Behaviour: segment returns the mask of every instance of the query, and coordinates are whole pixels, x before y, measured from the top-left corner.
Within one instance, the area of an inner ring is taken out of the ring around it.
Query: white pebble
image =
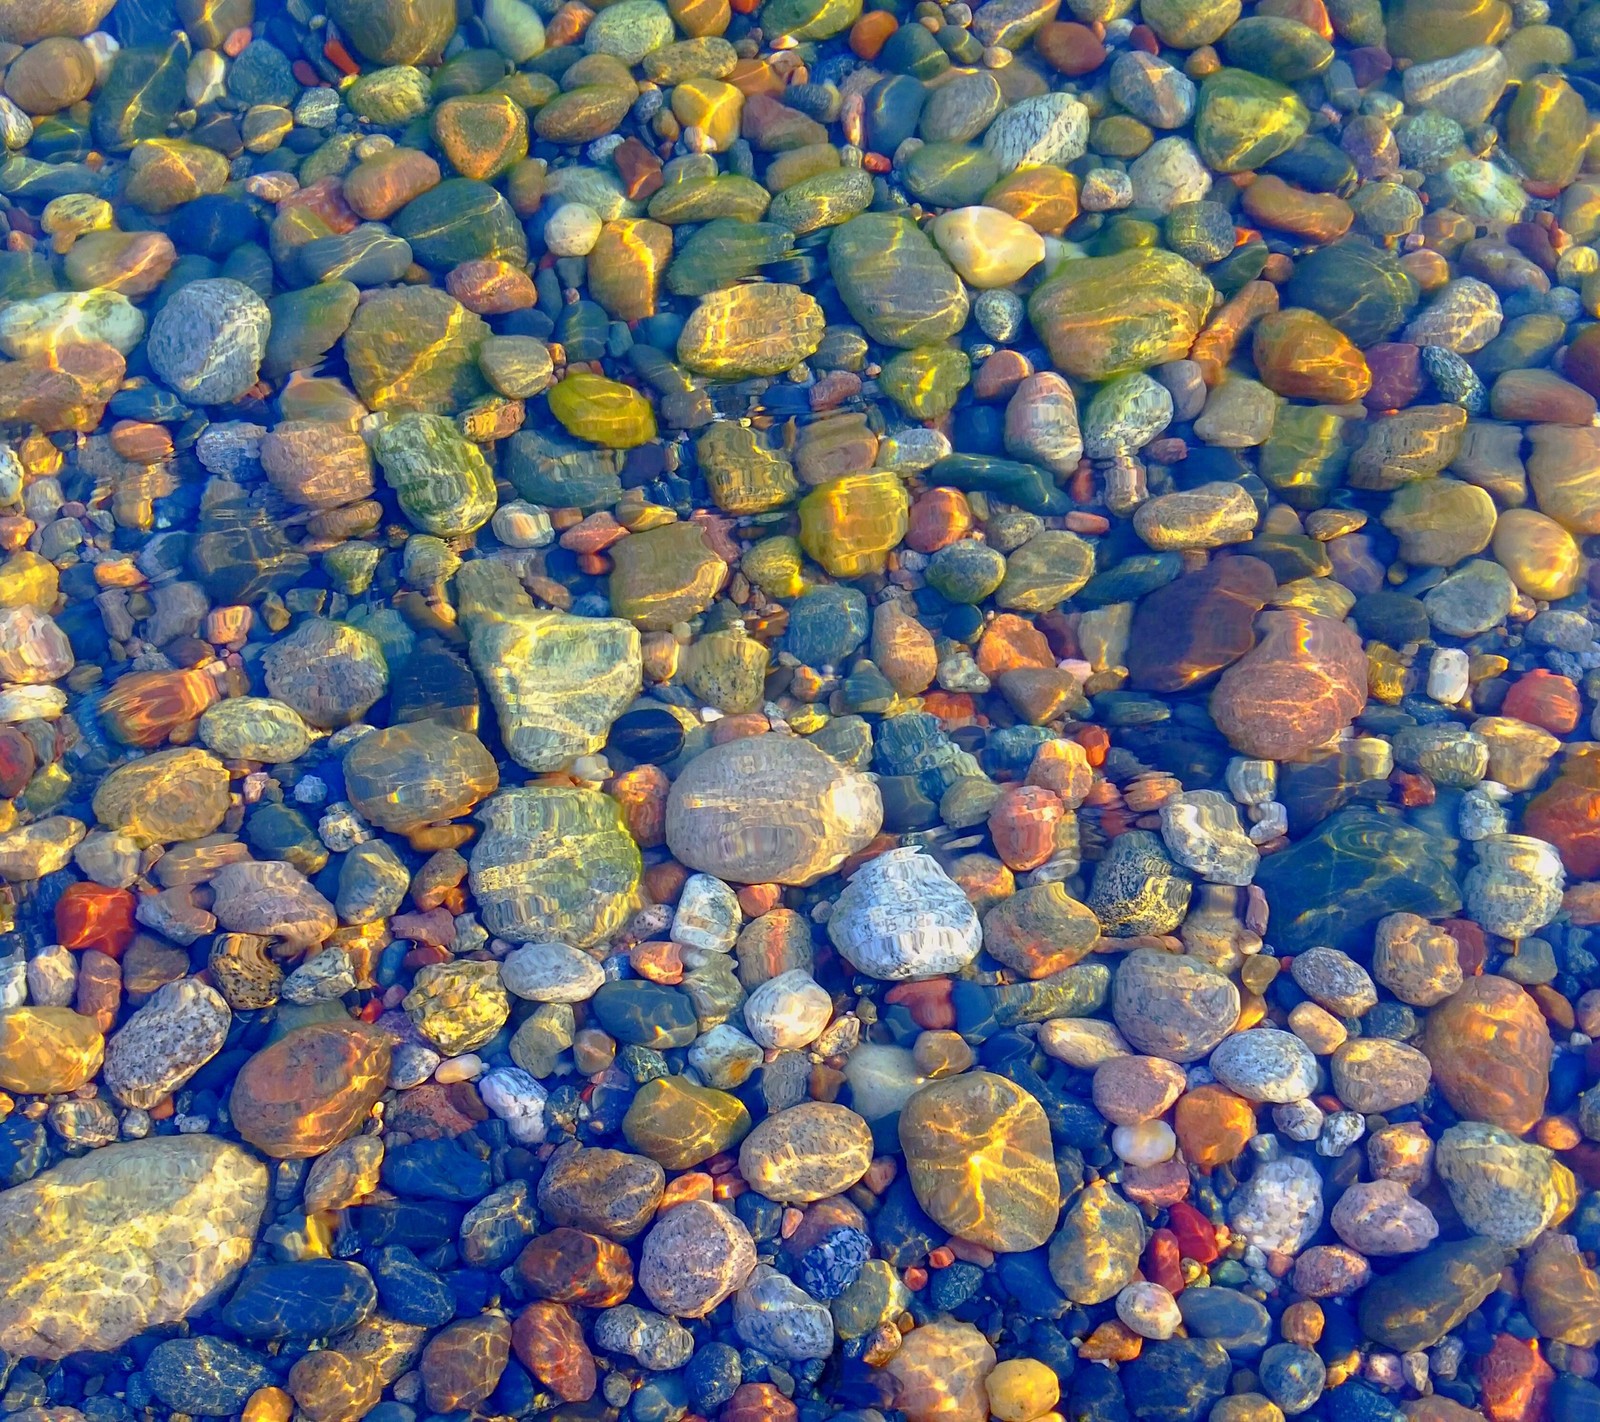
[[[1154,1120],[1131,1126],[1119,1126],[1112,1132],[1112,1148],[1119,1158],[1133,1166],[1145,1167],[1160,1164],[1172,1158],[1177,1148],[1176,1136],[1171,1126],[1164,1121]]]
[[[560,257],[578,257],[588,255],[597,243],[602,225],[599,215],[585,204],[568,202],[552,213],[545,226],[544,237],[547,249],[554,255]]]
[[[1466,651],[1458,648],[1441,648],[1434,651],[1430,662],[1427,683],[1427,695],[1443,705],[1454,705],[1463,701],[1469,689],[1469,659]]]
[[[808,1045],[819,1036],[832,1014],[832,1003],[828,993],[803,970],[796,969],[781,974],[758,987],[745,1002],[744,1015],[751,1037],[763,1047],[775,1049],[796,1049]]]
[[[1183,1320],[1180,1311],[1171,1293],[1161,1285],[1146,1281],[1136,1281],[1125,1286],[1117,1296],[1115,1304],[1118,1317],[1123,1324],[1139,1336],[1153,1340],[1164,1340],[1172,1338]]]

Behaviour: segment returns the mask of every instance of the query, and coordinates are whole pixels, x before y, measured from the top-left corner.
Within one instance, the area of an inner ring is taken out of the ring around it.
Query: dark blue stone
[[[246,105],[292,105],[299,92],[299,85],[293,74],[290,60],[281,50],[266,41],[256,40],[249,44],[233,62],[228,75],[229,96]]]
[[[440,1275],[422,1265],[411,1251],[401,1246],[391,1246],[381,1250],[369,1261],[380,1302],[385,1313],[404,1323],[437,1327],[449,1322],[456,1314],[456,1300],[451,1288]]]
[[[315,1259],[263,1266],[247,1274],[222,1313],[223,1322],[238,1335],[254,1341],[309,1340],[338,1334],[363,1322],[377,1306],[377,1293],[370,1273],[358,1263],[330,1259]]]
[[[796,1277],[803,1288],[816,1299],[829,1300],[839,1297],[856,1280],[871,1252],[871,1240],[864,1232],[850,1227],[840,1227],[832,1231],[801,1258]]]
[[[1128,1410],[1138,1422],[1198,1422],[1207,1416],[1212,1405],[1226,1392],[1232,1368],[1228,1353],[1214,1340],[1189,1338],[1147,1342],[1138,1358],[1122,1365],[1121,1373]]]
[[[144,1368],[144,1379],[155,1398],[176,1412],[209,1416],[226,1416],[239,1413],[254,1390],[275,1381],[263,1357],[219,1338],[200,1336],[166,1340],[153,1350]]]
[[[1099,1365],[1078,1370],[1074,1375],[1060,1410],[1067,1422],[1128,1422],[1129,1412],[1118,1373]]]
[[[928,1301],[936,1312],[952,1312],[978,1296],[984,1285],[984,1272],[976,1266],[960,1260],[943,1269],[932,1271],[929,1284]]]
[[[1404,1414],[1379,1392],[1358,1381],[1350,1381],[1324,1393],[1321,1402],[1322,1411],[1329,1422],[1403,1422]],[[1560,1415],[1552,1412],[1552,1417]]]
[[[706,1417],[730,1399],[743,1380],[738,1351],[727,1343],[714,1341],[698,1347],[687,1366],[684,1375],[695,1410]]]
[[[475,1132],[467,1132],[458,1137],[434,1140],[422,1140],[391,1148],[386,1154],[381,1171],[383,1183],[396,1193],[406,1198],[462,1202],[475,1202],[490,1192],[494,1184],[489,1147]]]
[[[44,1168],[48,1155],[47,1138],[44,1126],[40,1123],[13,1117],[0,1123],[0,1187],[10,1188],[30,1180]]]
[[[1214,1286],[1207,1288],[1185,1289],[1178,1298],[1180,1312],[1190,1333],[1198,1338],[1216,1342],[1234,1357],[1253,1358],[1258,1356],[1270,1340],[1272,1328],[1271,1316],[1260,1303],[1235,1289]]]
[[[653,1375],[633,1393],[628,1409],[634,1422],[677,1422],[689,1411],[689,1394],[684,1378],[675,1372]]]
[[[869,627],[866,597],[856,589],[830,583],[803,595],[790,606],[789,624],[784,637],[784,647],[804,665],[817,668],[841,665],[867,638]]]
[[[604,983],[589,1004],[599,1025],[618,1042],[660,1048],[684,1047],[693,1042],[698,1034],[698,1023],[692,998],[677,988],[640,979]]]
[[[999,1255],[995,1267],[998,1284],[1022,1316],[1037,1319],[1058,1319],[1072,1306],[1058,1290],[1048,1271],[1046,1254],[1043,1250],[1032,1250],[1023,1253]]]

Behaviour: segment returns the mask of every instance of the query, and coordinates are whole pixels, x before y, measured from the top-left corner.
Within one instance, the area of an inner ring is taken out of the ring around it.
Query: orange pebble
[[[642,978],[661,984],[674,985],[682,981],[684,970],[679,944],[664,940],[655,940],[633,945],[628,954],[630,965]]]
[[[758,918],[779,906],[782,900],[782,887],[775,884],[742,885],[736,894],[743,914],[748,919]]]
[[[657,1209],[657,1218],[675,1206],[693,1200],[704,1200],[709,1201],[712,1197],[715,1183],[711,1175],[702,1171],[691,1171],[673,1179],[667,1184]]]
[[[126,889],[112,888],[89,882],[82,882],[69,885],[55,905],[54,916],[58,943],[69,949],[95,949],[117,959],[132,940],[136,931],[134,895]]]
[[[1079,1348],[1079,1356],[1087,1361],[1104,1362],[1128,1362],[1138,1358],[1142,1349],[1142,1338],[1119,1321],[1112,1319],[1100,1324]]]
[[[980,671],[993,679],[1002,672],[1020,667],[1053,668],[1055,662],[1046,639],[1031,622],[1015,614],[1001,613],[995,617],[985,630],[977,648],[976,659]]]
[[[863,60],[872,60],[876,58],[889,38],[894,34],[898,27],[898,20],[892,10],[879,10],[864,14],[852,27],[849,37],[849,44],[853,53]]]
[[[908,516],[906,544],[919,553],[930,554],[958,541],[971,531],[974,521],[969,501],[962,491],[945,487],[935,487],[918,496],[914,501]]]
[[[911,1266],[904,1271],[903,1280],[908,1290],[912,1292],[918,1292],[927,1286],[929,1275],[928,1270],[919,1266]]]

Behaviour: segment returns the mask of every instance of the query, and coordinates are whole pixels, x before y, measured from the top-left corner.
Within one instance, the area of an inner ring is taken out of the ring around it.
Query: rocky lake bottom
[[[0,0],[0,1422],[989,1422],[1600,1422],[1600,3],[1551,0]]]

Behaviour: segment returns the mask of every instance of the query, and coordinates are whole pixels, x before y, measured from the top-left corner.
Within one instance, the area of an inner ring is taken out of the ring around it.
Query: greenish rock
[[[1509,223],[1518,220],[1527,202],[1527,193],[1513,175],[1485,160],[1466,159],[1447,166],[1438,180],[1450,204],[1468,218],[1485,223]]]
[[[313,738],[311,730],[299,713],[285,703],[267,697],[243,696],[218,702],[206,710],[198,722],[200,743],[225,759],[258,761],[267,764],[283,764],[297,760],[309,749]]]
[[[470,882],[484,925],[493,933],[513,943],[559,941],[582,949],[609,937],[620,929],[634,908],[642,865],[638,846],[623,824],[619,804],[597,791],[559,786],[539,786],[499,791],[479,808],[477,816],[485,828],[470,853]]]
[[[1305,133],[1310,117],[1305,105],[1291,89],[1245,69],[1224,68],[1209,76],[1201,85],[1195,120],[1195,143],[1209,167],[1224,174],[1255,170],[1287,151]]]
[[[1036,534],[1008,556],[1004,578],[995,592],[996,604],[1005,609],[1028,613],[1041,613],[1057,607],[1084,587],[1093,573],[1095,556],[1093,547],[1074,532],[1047,529]]]
[[[1329,321],[1354,343],[1365,348],[1386,339],[1403,324],[1419,300],[1421,290],[1393,255],[1359,239],[1348,239],[1317,250],[1296,261],[1292,275],[1283,288],[1283,305],[1309,308]]]
[[[547,397],[551,414],[571,436],[614,449],[632,448],[647,443],[656,437],[656,424],[649,400],[643,393],[620,382],[584,371],[570,372],[550,389]]]
[[[640,64],[646,56],[673,41],[674,29],[671,13],[657,0],[620,0],[598,12],[584,34],[584,47],[587,52],[610,55],[630,67]]]
[[[1031,513],[1045,515],[1067,513],[1072,505],[1065,492],[1057,487],[1051,473],[1036,465],[984,455],[952,454],[939,459],[927,472],[930,484],[949,486],[967,492],[988,492]]]
[[[474,531],[488,521],[497,506],[493,474],[478,447],[466,440],[452,421],[436,414],[407,413],[381,427],[372,440],[373,452],[408,521],[425,532],[441,537],[457,537]]]
[[[1492,1240],[1476,1237],[1438,1244],[1371,1282],[1361,1296],[1357,1318],[1363,1335],[1380,1346],[1396,1352],[1408,1352],[1431,1347],[1460,1324],[1494,1292],[1512,1252]]]
[[[837,168],[805,178],[773,196],[767,215],[770,221],[800,235],[839,225],[866,211],[872,202],[874,187],[872,175],[857,168]]]
[[[696,459],[714,501],[722,511],[738,515],[757,514],[785,506],[800,492],[793,467],[787,458],[763,444],[756,431],[741,423],[722,421],[712,424],[696,443]]]
[[[995,157],[985,149],[964,144],[946,143],[926,143],[911,154],[904,164],[903,177],[906,188],[911,194],[929,204],[941,207],[960,207],[980,203],[984,193],[1001,177],[1001,169]]]
[[[533,120],[533,127],[538,136],[550,142],[564,144],[584,143],[612,132],[627,114],[637,96],[630,84],[592,83],[578,86],[554,97],[539,109]]]
[[[1313,29],[1298,20],[1270,15],[1254,15],[1233,25],[1224,38],[1222,50],[1229,65],[1265,76],[1286,85],[1309,79],[1325,70],[1334,57],[1333,46]]]
[[[800,41],[828,39],[848,29],[859,18],[862,11],[862,0],[767,0],[760,10],[760,24],[769,36],[787,36]]]
[[[328,13],[346,37],[366,57],[384,64],[409,65],[440,56],[455,30],[457,21],[455,0],[346,0],[329,0]]]
[[[624,456],[618,451],[598,447],[569,437],[557,428],[520,431],[509,440],[501,470],[521,497],[536,505],[555,508],[576,507],[586,514],[614,506],[623,496],[620,476]]]
[[[357,309],[343,338],[343,349],[356,390],[368,408],[441,414],[453,412],[484,392],[477,362],[478,349],[489,334],[488,325],[441,289],[429,287],[397,287],[374,291]]]
[[[400,127],[426,113],[431,105],[432,97],[428,76],[421,70],[408,64],[373,70],[362,74],[343,92],[346,105],[359,117],[379,126]]]
[[[359,289],[349,280],[334,280],[281,293],[270,300],[271,325],[261,370],[269,379],[281,379],[291,371],[312,369],[338,344],[349,327],[360,299]]]
[[[483,376],[498,393],[510,399],[527,399],[547,389],[553,376],[553,361],[546,343],[532,336],[488,336],[479,348],[478,363]]]
[[[638,979],[604,982],[588,1004],[601,1028],[617,1041],[626,1045],[648,1047],[658,1051],[687,1046],[700,1034],[693,1002],[688,994],[676,987]]]
[[[651,218],[668,225],[708,222],[720,218],[757,222],[765,216],[772,196],[754,180],[735,173],[722,173],[712,176],[688,176],[665,185],[650,199],[648,213]]]
[[[873,339],[885,345],[907,348],[937,344],[956,334],[966,323],[970,305],[963,284],[932,242],[910,219],[889,213],[865,213],[836,227],[828,243],[829,269],[847,308]]]
[[[1576,175],[1582,159],[1588,124],[1588,112],[1583,99],[1566,81],[1556,74],[1540,74],[1530,77],[1518,89],[1506,119],[1506,147],[1529,177],[1537,181],[1565,187]]]
[[[1424,597],[1423,603],[1434,627],[1450,636],[1466,638],[1487,632],[1504,621],[1515,597],[1515,587],[1509,574],[1499,563],[1475,559],[1433,587]]]
[[[974,539],[963,539],[937,550],[930,559],[926,572],[928,584],[952,602],[973,605],[980,603],[999,587],[1006,574],[1007,562],[1005,556],[997,550]]]
[[[795,230],[779,221],[749,222],[719,217],[697,228],[689,238],[677,246],[665,276],[666,289],[680,296],[703,296],[755,275],[766,265],[783,260],[793,253]]]
[[[1185,357],[1210,312],[1216,294],[1210,281],[1198,269],[1174,253],[1152,248],[1137,248],[1113,255],[1067,262],[1036,289],[1028,304],[1030,320],[1049,348],[1056,367],[1083,380],[1103,381]]]
[[[950,346],[928,346],[898,353],[885,363],[878,378],[880,387],[909,418],[922,422],[934,422],[949,412],[971,379],[971,362],[965,351]]]
[[[1351,807],[1332,815],[1305,838],[1262,860],[1255,879],[1266,893],[1272,916],[1274,944],[1291,955],[1319,945],[1364,954],[1379,919],[1390,913],[1409,912],[1430,918],[1444,918],[1459,910],[1462,902],[1456,879],[1457,843],[1373,810]]]
[[[470,260],[497,259],[521,266],[527,260],[527,239],[519,219],[505,198],[487,183],[467,178],[446,179],[404,206],[390,222],[394,233],[409,243],[418,264],[440,273]]]
[[[93,104],[92,131],[96,146],[110,154],[125,154],[140,140],[162,138],[185,102],[186,73],[192,55],[188,37],[179,31],[166,45],[125,48],[113,54],[107,75]]]
[[[1293,508],[1306,511],[1322,508],[1341,481],[1350,455],[1342,435],[1347,421],[1323,409],[1284,402],[1279,405],[1271,433],[1257,453],[1257,471],[1262,481]]]
[[[677,358],[689,370],[721,380],[739,380],[755,376],[774,376],[789,370],[814,353],[827,325],[822,309],[810,294],[788,283],[765,282],[732,286],[706,295],[685,322],[677,343]]]
[[[639,631],[619,618],[578,617],[559,612],[525,609],[475,619],[469,631],[471,662],[492,699],[505,748],[520,765],[537,772],[564,769],[576,758],[600,750],[613,723],[638,695],[643,681]]]

